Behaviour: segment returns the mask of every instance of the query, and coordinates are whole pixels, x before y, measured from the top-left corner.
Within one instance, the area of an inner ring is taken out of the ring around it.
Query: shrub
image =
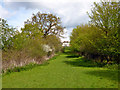
[[[54,35],[50,35],[46,37],[45,40],[46,44],[50,46],[51,47],[53,51],[58,52],[60,52],[62,48],[62,44],[59,37],[58,37]]]
[[[117,64],[106,64],[104,67],[109,69],[118,70],[118,66],[120,65]]]

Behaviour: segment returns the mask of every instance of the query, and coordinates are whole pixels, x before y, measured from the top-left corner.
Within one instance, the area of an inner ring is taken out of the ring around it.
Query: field
[[[86,61],[81,57],[74,56],[67,54],[64,53],[51,59],[44,64],[40,66],[37,66],[29,70],[25,71],[17,72],[13,72],[9,74],[3,75],[2,82],[2,87],[5,88],[118,88],[118,71],[113,70],[109,70],[106,68],[97,67],[95,64],[90,61]]]

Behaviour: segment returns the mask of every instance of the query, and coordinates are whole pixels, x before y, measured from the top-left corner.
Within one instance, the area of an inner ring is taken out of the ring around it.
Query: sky
[[[14,27],[18,28],[19,31],[21,27],[24,27],[24,21],[31,18],[33,13],[36,14],[38,11],[42,13],[51,13],[61,18],[62,24],[62,26],[67,27],[64,30],[64,38],[60,39],[63,41],[67,41],[70,40],[69,37],[70,36],[73,29],[74,28],[78,25],[88,23],[89,19],[90,20],[87,14],[87,12],[91,13],[90,12],[93,6],[93,2],[97,2],[100,0],[0,0],[0,13],[0,17],[5,18],[3,19],[7,20],[8,24]]]

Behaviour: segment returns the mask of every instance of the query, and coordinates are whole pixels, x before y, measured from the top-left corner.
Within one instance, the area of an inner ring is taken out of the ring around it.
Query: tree
[[[32,38],[33,40],[36,36],[40,36],[40,37],[44,34],[42,33],[40,27],[39,29],[37,24],[33,24],[29,23],[30,24],[27,24],[23,27],[25,28],[20,29],[22,30],[22,34],[24,34],[26,38],[30,38],[31,39]]]
[[[27,20],[25,23],[25,25],[30,24],[34,25],[35,23],[39,29],[44,35],[45,38],[47,35],[52,35],[50,34],[59,36],[63,33],[63,29],[64,29],[61,24],[60,18],[52,14],[41,13],[39,12],[35,15],[34,13],[31,20]]]
[[[50,46],[55,52],[59,52],[62,48],[62,44],[60,38],[54,35],[48,35],[46,38],[46,44]],[[44,41],[45,41],[45,40],[44,39]]]
[[[119,7],[119,3],[117,2],[111,2],[113,1],[109,2],[102,1],[99,3],[94,2],[94,6],[91,11],[93,13],[90,15],[88,14],[91,20],[91,22],[90,20],[91,25],[95,25],[97,27],[101,29],[105,32],[106,36],[107,36],[110,31],[114,29],[115,31],[118,27],[118,21],[119,13],[118,15],[119,10],[118,5]]]
[[[119,30],[120,32],[119,25],[119,18],[118,18],[120,14],[119,7],[120,3],[116,2],[106,2],[100,1],[102,2],[96,3],[95,1],[94,6],[91,11],[93,13],[89,15],[89,16],[91,20],[89,25],[84,25],[78,26],[74,29],[73,30],[71,37],[70,36],[71,42],[71,47],[73,50],[78,52],[81,53],[83,52],[85,56],[87,56],[89,59],[89,56],[95,58],[97,57],[98,58],[103,62],[103,60],[107,60],[107,62],[111,61],[115,61],[115,62],[119,63],[119,61],[120,55],[119,57],[120,51],[120,43]]]
[[[120,2],[114,2],[110,1],[108,2],[102,1],[99,3],[94,2],[94,6],[91,11],[92,13],[93,14],[89,15],[90,19],[91,19],[90,24],[100,29],[97,30],[101,30],[103,31],[102,35],[103,35],[102,39],[100,40],[101,42],[99,44],[101,43],[101,45],[99,49],[99,50],[102,54],[106,55],[106,59],[109,60],[114,57],[115,60],[115,57],[119,57],[120,52],[119,48],[120,48],[119,44],[120,46],[119,37],[119,15],[120,11],[119,11],[120,9],[119,8]],[[118,59],[116,59],[117,61],[118,63]]]
[[[101,40],[102,36],[101,35],[101,31],[99,31],[101,30],[97,31],[98,28],[91,26],[90,26],[86,24],[86,25],[77,26],[75,29],[73,29],[70,39],[71,41],[70,40],[71,47],[73,50],[74,51],[78,52],[79,53],[90,54],[94,55],[99,53],[99,51],[98,51],[100,47],[101,44],[99,44],[100,42],[99,41]]]
[[[0,19],[0,20],[2,24],[0,26],[1,27],[0,32],[0,40],[2,41],[1,44],[1,48],[4,49],[6,48],[4,47],[9,48],[11,46],[12,42],[12,38],[15,34],[16,33],[15,28],[11,27],[7,24],[7,21],[1,18]]]

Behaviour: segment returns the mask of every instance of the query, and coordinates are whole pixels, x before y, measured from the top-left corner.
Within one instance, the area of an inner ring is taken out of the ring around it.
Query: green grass
[[[106,68],[98,67],[97,67],[95,63],[91,63],[89,60],[88,62],[83,59],[84,58],[69,55],[67,54],[62,54],[58,56],[51,59],[45,64],[38,66],[35,67],[31,69],[26,70],[28,71],[13,72],[9,74],[3,75],[2,82],[3,89],[4,88],[118,88],[118,71],[116,70],[110,70]]]

